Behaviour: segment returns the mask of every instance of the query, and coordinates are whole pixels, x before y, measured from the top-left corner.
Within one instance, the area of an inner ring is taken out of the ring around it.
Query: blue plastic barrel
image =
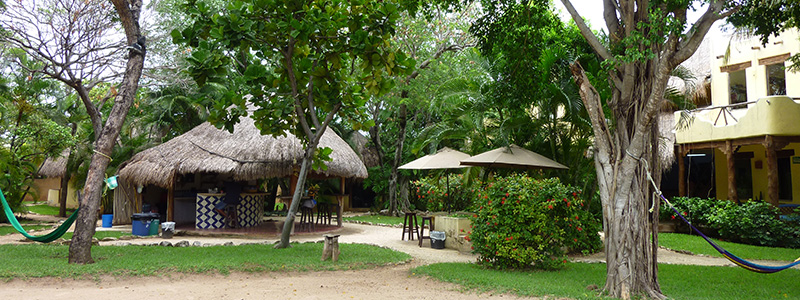
[[[102,217],[102,227],[105,228],[112,228],[113,214],[103,214]]]

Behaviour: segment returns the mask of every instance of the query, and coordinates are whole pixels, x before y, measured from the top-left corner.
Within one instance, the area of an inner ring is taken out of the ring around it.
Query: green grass
[[[522,296],[544,296],[565,297],[573,299],[601,299],[595,291],[589,291],[585,288],[592,283],[602,288],[605,283],[606,264],[568,263],[564,270],[551,272],[535,271],[502,271],[483,268],[475,264],[455,263],[442,263],[418,267],[412,270],[415,274],[428,275],[437,279],[462,285],[467,289],[482,292],[495,292],[516,294]],[[800,278],[800,270],[791,269],[768,275],[751,272],[737,267],[717,267],[674,265],[659,264],[659,280],[663,293],[674,299],[800,299],[800,289],[795,284]]]
[[[38,204],[40,205],[25,206],[24,208],[28,210],[30,212],[35,213],[41,215],[48,215],[57,216],[59,212],[59,207],[54,207],[44,204]],[[71,214],[75,210],[73,209],[67,209],[67,214]]]
[[[100,239],[107,237],[113,237],[118,238],[122,236],[131,236],[132,234],[131,232],[127,231],[96,231],[94,235],[95,238]],[[71,239],[73,235],[73,232],[66,232],[62,238],[67,239]]]
[[[13,227],[9,225],[10,226],[0,226],[0,236],[6,235],[14,233],[18,233],[18,231]],[[53,227],[52,225],[31,225],[27,226],[23,226],[24,229],[29,231],[32,230],[38,230],[50,228],[54,228]]]
[[[129,236],[133,234],[130,232],[124,231],[96,231],[94,237],[100,239],[107,237],[114,237],[118,238],[122,236]],[[23,225],[23,228],[28,231],[33,230],[44,230],[46,231],[38,232],[34,233],[34,235],[39,235],[44,234],[55,228],[52,225]],[[18,233],[18,231],[11,226],[0,226],[0,236],[9,234]],[[71,239],[73,235],[73,232],[68,232],[61,236],[65,239]]]
[[[404,253],[380,247],[358,244],[340,244],[341,254],[337,263],[320,260],[323,244],[319,243],[293,244],[291,249],[273,249],[273,245],[253,245],[197,247],[123,246],[92,247],[92,254],[96,263],[87,265],[67,265],[68,246],[42,245],[0,245],[0,278],[10,279],[15,278],[51,277],[68,278],[91,278],[105,274],[117,276],[169,276],[178,273],[217,273],[226,274],[233,272],[305,271],[365,269],[378,266],[406,261],[411,257]]]
[[[715,243],[738,257],[745,259],[777,260],[780,261],[793,261],[800,256],[800,249],[779,248],[747,245],[721,241],[714,239]],[[722,257],[717,251],[700,236],[674,233],[661,233],[658,235],[659,245],[674,250],[682,250],[689,251],[695,254],[700,254],[718,257]]]
[[[403,225],[403,217],[384,216],[368,215],[363,216],[358,216],[348,217],[342,218],[347,221],[352,221],[369,222],[375,224],[398,225]]]

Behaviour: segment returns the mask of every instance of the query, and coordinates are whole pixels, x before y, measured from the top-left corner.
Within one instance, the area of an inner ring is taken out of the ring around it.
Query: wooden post
[[[728,199],[735,202],[738,202],[738,196],[736,187],[735,174],[735,169],[734,148],[731,140],[727,140],[725,143],[725,147],[723,151],[726,155],[728,177],[727,175],[728,187]]]
[[[777,150],[784,147],[786,145],[777,145],[773,136],[767,135],[763,144],[766,150],[768,189],[767,195],[769,203],[778,208],[779,203],[779,190],[778,173]]]
[[[174,222],[174,187],[175,185],[174,178],[168,189],[167,200],[167,216],[166,221],[173,222]]]
[[[345,193],[345,178],[341,176],[340,181],[340,196],[337,196],[338,205],[337,210],[337,227],[342,227],[343,219],[343,200]]]
[[[333,262],[337,262],[340,253],[338,241],[338,237],[341,235],[332,235],[326,234],[322,236],[325,238],[324,243],[323,253],[322,254],[321,261],[325,261],[329,256]]]

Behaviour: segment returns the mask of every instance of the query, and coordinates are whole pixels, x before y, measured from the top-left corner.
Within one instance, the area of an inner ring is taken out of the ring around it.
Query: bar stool
[[[316,223],[322,225],[326,225],[324,224],[330,225],[332,217],[331,206],[330,204],[324,202],[320,202],[316,207],[317,207],[317,214]]]
[[[408,233],[409,240],[414,240],[414,233],[419,234],[418,229],[418,225],[416,216],[416,212],[406,212],[404,218],[403,231],[402,235],[401,240],[405,240],[406,233]]]
[[[418,238],[419,236],[419,247],[422,247],[423,240],[426,239],[431,239],[430,235],[425,235],[424,232],[426,222],[427,220],[429,231],[429,233],[434,230],[434,225],[432,222],[432,217],[430,216],[423,216],[421,222],[419,229]]]
[[[308,207],[301,207],[300,212],[301,210],[301,217],[299,225],[301,231],[304,230],[311,232],[309,231],[315,230],[315,226],[313,216],[313,209]]]

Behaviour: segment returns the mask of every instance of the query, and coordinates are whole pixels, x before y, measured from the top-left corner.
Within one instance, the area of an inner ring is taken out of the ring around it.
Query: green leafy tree
[[[606,68],[611,89],[610,97],[604,98],[579,63],[572,64],[570,68],[579,87],[581,96],[592,123],[594,135],[594,155],[599,192],[602,204],[607,264],[607,276],[604,290],[614,297],[628,298],[638,295],[660,299],[665,298],[661,291],[657,278],[658,222],[658,205],[652,204],[654,188],[649,181],[650,176],[659,183],[662,168],[658,160],[658,132],[656,116],[661,109],[671,72],[680,64],[693,55],[715,21],[773,1],[749,0],[727,1],[716,0],[694,1],[674,1],[604,0],[604,18],[608,33],[607,42],[591,31],[569,0],[561,0],[578,26],[583,36]],[[703,13],[693,24],[687,20],[688,10],[698,9]],[[604,102],[609,110],[604,110]]]
[[[349,2],[329,1],[279,1],[231,2],[223,9],[215,9],[203,2],[190,1],[188,10],[196,22],[182,31],[173,31],[173,39],[192,48],[191,55],[188,59],[192,66],[189,71],[202,92],[217,95],[208,119],[218,126],[231,130],[239,118],[247,114],[248,104],[255,108],[252,116],[262,134],[285,135],[288,131],[302,138],[305,149],[292,204],[289,209],[278,247],[288,247],[290,230],[298,207],[308,172],[316,158],[316,166],[325,167],[320,164],[330,153],[330,149],[317,149],[320,138],[332,120],[337,116],[346,120],[355,120],[360,116],[367,97],[384,93],[392,88],[393,82],[385,78],[398,74],[408,73],[415,62],[392,47],[390,42],[401,7],[393,1],[357,1]],[[361,123],[353,121],[354,129],[360,129]]]
[[[13,210],[17,210],[25,195],[33,193],[32,186],[34,177],[41,163],[46,157],[57,155],[65,148],[69,147],[74,143],[68,129],[47,118],[46,112],[54,110],[46,104],[47,98],[63,94],[53,82],[47,80],[40,74],[29,74],[15,65],[6,63],[3,68],[5,72],[0,77],[0,168],[5,173],[0,179],[0,186]],[[6,53],[6,58],[14,58],[29,67],[35,67],[37,62],[29,60],[27,56],[20,51],[13,50]],[[0,220],[6,220],[5,215],[0,215]]]

